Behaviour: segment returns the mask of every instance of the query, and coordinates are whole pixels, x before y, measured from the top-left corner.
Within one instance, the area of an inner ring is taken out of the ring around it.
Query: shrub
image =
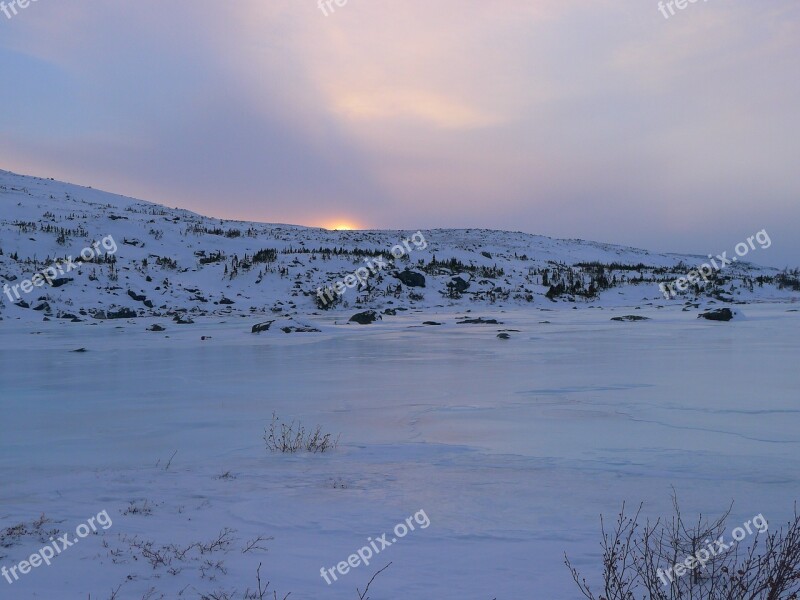
[[[301,451],[305,451],[316,454],[334,450],[338,446],[339,438],[333,438],[332,434],[328,433],[323,434],[320,425],[308,433],[301,423],[293,421],[287,424],[281,421],[274,412],[271,424],[265,431],[264,438],[267,449],[272,452],[289,453],[295,453]]]
[[[640,523],[641,505],[633,516],[626,516],[624,505],[611,532],[602,525],[603,570],[597,596],[565,555],[565,562],[581,594],[589,600],[795,600],[800,592],[800,519],[795,509],[794,518],[784,528],[759,536],[759,530],[754,531],[749,546],[735,545],[711,555],[702,566],[690,558],[699,554],[713,540],[719,540],[723,535],[730,510],[712,523],[700,516],[696,522],[688,523],[682,517],[677,500],[673,497],[674,515],[670,520]],[[680,563],[687,564],[682,577],[673,573],[669,579],[663,575]]]

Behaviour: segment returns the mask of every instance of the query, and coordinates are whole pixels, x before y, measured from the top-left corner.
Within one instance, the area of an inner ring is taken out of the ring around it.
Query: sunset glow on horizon
[[[352,219],[342,218],[338,219],[329,219],[322,225],[319,227],[332,231],[348,231],[364,229],[364,228],[356,224]]]

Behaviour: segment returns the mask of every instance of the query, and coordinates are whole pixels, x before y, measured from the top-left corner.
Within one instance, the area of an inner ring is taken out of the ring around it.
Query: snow
[[[208,236],[183,236],[184,224],[159,223],[163,238],[148,238],[142,213],[121,213],[130,220],[107,220],[106,203],[119,210],[142,203],[60,183],[0,173],[2,273],[31,276],[8,256],[66,252],[40,231],[24,236],[9,224],[15,220],[39,221],[46,210],[67,215],[86,200],[88,237],[145,238],[145,249],[120,245],[120,291],[103,278],[47,291],[55,308],[107,307],[110,302],[142,309],[124,294],[127,288],[156,293],[130,261],[151,253],[174,257],[190,271],[170,274],[174,291],[160,299],[170,308],[134,319],[70,322],[6,304],[0,314],[0,407],[0,530],[47,515],[64,534],[106,509],[114,526],[85,539],[11,585],[0,577],[0,598],[107,598],[121,585],[117,598],[198,598],[214,592],[254,589],[258,564],[281,598],[290,591],[292,600],[355,599],[378,568],[393,563],[369,588],[372,600],[403,598],[573,600],[577,595],[563,562],[564,551],[590,578],[600,571],[599,514],[616,515],[623,503],[644,503],[646,516],[668,515],[674,487],[686,513],[720,514],[735,500],[730,522],[736,525],[762,512],[773,528],[790,516],[800,480],[797,355],[800,325],[796,294],[766,286],[735,307],[744,316],[725,324],[696,318],[709,299],[697,299],[702,308],[684,310],[684,300],[658,301],[659,290],[630,285],[606,291],[597,301],[549,302],[538,292],[534,302],[444,301],[430,284],[422,302],[394,301],[409,309],[365,327],[346,322],[355,311],[387,306],[383,297],[359,306],[318,312],[307,295],[292,296],[295,276],[255,285],[257,269],[230,282],[213,269],[197,269],[191,244],[213,250]],[[423,253],[477,261],[481,251],[510,256],[515,252],[567,262],[619,258],[673,266],[682,258],[590,243],[472,230],[424,232],[432,247]],[[262,438],[273,414],[341,435],[338,448],[331,453],[286,455],[267,452]],[[305,235],[309,247],[371,236],[372,247],[385,249],[412,232],[341,233],[280,226],[285,240],[212,238],[228,254],[298,243]],[[328,586],[320,574],[421,509],[432,522],[382,551],[369,567],[359,567]],[[236,531],[228,549],[202,554],[196,550],[155,569],[134,546],[141,541],[185,547],[214,540],[226,527]],[[0,553],[0,566],[12,567],[48,542],[27,535]],[[319,333],[250,332],[253,323],[282,317],[320,329]],[[208,296],[234,298],[238,304],[226,309],[191,302],[181,288],[196,285]],[[193,325],[174,325],[167,312],[175,307],[196,308]],[[498,319],[499,325],[458,325],[463,316]],[[353,270],[353,261],[343,259],[316,277]],[[641,322],[611,322],[611,317],[632,314],[651,318]],[[266,550],[241,551],[259,535]],[[506,262],[521,285],[523,267]],[[281,300],[288,308],[278,317],[270,309]],[[163,333],[145,331],[153,322],[167,326]],[[85,240],[74,239],[67,248],[73,253]],[[129,514],[146,503],[151,514]]]

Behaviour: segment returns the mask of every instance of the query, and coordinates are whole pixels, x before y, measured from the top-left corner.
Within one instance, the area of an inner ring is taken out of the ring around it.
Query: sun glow
[[[359,227],[351,222],[345,221],[335,221],[331,223],[324,226],[327,229],[337,231],[349,231],[358,229]]]

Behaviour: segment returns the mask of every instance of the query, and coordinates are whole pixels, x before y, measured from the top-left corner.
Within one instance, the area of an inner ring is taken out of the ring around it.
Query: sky
[[[699,0],[682,8],[653,0],[352,0],[320,8],[316,0],[152,1],[39,0],[0,14],[0,169],[69,181],[222,218],[333,227],[412,229],[479,227],[626,244],[658,251],[720,253],[766,228],[773,246],[747,256],[751,261],[779,267],[800,265],[800,4],[795,0]]]

